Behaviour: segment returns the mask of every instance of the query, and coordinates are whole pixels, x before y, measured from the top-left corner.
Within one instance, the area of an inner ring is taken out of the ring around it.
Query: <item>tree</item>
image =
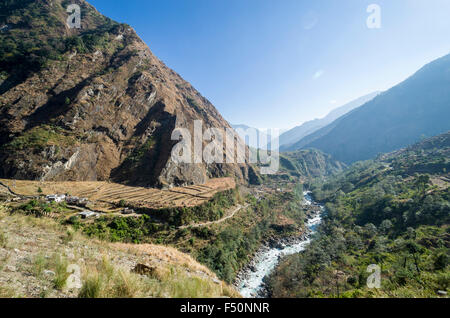
[[[384,220],[381,224],[380,226],[380,230],[384,233],[386,234],[393,226],[392,222],[389,220]]]
[[[366,233],[369,237],[374,237],[377,233],[377,229],[375,225],[371,223],[369,223],[365,225],[364,229]]]
[[[422,195],[422,197],[425,193],[426,188],[427,190],[427,185],[428,185],[430,181],[430,177],[427,175],[421,175],[417,177],[415,181],[415,186],[417,189]]]
[[[448,256],[446,253],[442,252],[443,253],[439,253],[435,259],[434,264],[434,268],[437,270],[442,270],[446,268],[448,264]]]

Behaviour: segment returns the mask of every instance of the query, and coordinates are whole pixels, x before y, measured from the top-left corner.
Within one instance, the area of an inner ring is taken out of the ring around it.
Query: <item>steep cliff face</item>
[[[203,97],[188,83],[154,56],[150,50],[128,25],[117,23],[103,16],[84,0],[65,1],[59,0],[12,1],[1,4],[0,35],[0,177],[28,179],[84,181],[89,180],[112,180],[125,183],[149,186],[165,186],[203,183],[210,177],[233,176],[242,181],[248,179],[248,170],[253,168],[246,164],[189,164],[175,165],[169,158],[176,141],[170,140],[174,128],[189,128],[192,132],[194,120],[202,120],[204,128],[212,127],[227,128],[228,124],[210,102]],[[65,8],[73,2],[81,7],[81,29],[69,28],[66,23],[68,15]]]

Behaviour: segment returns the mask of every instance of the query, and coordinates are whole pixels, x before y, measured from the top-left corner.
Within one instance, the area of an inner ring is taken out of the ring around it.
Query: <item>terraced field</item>
[[[122,200],[136,207],[156,209],[178,207],[190,207],[198,205],[212,198],[218,192],[224,191],[235,187],[235,181],[231,178],[221,178],[219,179],[212,179],[202,185],[198,185],[174,188],[167,190],[162,190],[150,188],[136,187],[107,182],[49,182],[0,179],[0,183],[8,187],[13,192],[20,195],[27,196],[58,194],[68,194],[74,196],[87,197],[98,210],[109,210],[112,206],[116,205]]]

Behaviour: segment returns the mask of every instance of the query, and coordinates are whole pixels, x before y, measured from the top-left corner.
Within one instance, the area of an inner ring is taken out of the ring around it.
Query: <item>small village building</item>
[[[66,197],[65,195],[60,195],[56,194],[54,195],[48,195],[46,196],[46,200],[50,202],[54,202],[59,203],[64,201]]]
[[[78,203],[79,206],[81,206],[85,207],[88,203],[89,202],[87,198],[79,198]]]
[[[91,211],[84,211],[80,213],[77,215],[81,216],[82,219],[86,219],[95,217],[99,216],[97,215],[99,214]]]
[[[124,208],[126,209],[123,209],[121,213],[124,215],[128,215],[136,213],[135,212],[134,210],[129,208]]]
[[[66,198],[66,202],[69,204],[78,204],[79,200],[79,197],[74,196],[70,196]]]
[[[69,204],[81,206],[85,207],[87,205],[88,201],[88,199],[86,198],[80,198],[76,196],[70,196],[66,198],[66,202]]]

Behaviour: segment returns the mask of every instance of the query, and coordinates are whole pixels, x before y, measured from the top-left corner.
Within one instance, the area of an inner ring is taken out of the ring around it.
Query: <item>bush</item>
[[[437,270],[442,270],[446,268],[448,264],[448,257],[447,253],[443,252],[440,252],[436,257],[434,263],[434,268]]]
[[[0,247],[4,248],[8,247],[7,246],[8,241],[7,236],[4,232],[0,230]]]

